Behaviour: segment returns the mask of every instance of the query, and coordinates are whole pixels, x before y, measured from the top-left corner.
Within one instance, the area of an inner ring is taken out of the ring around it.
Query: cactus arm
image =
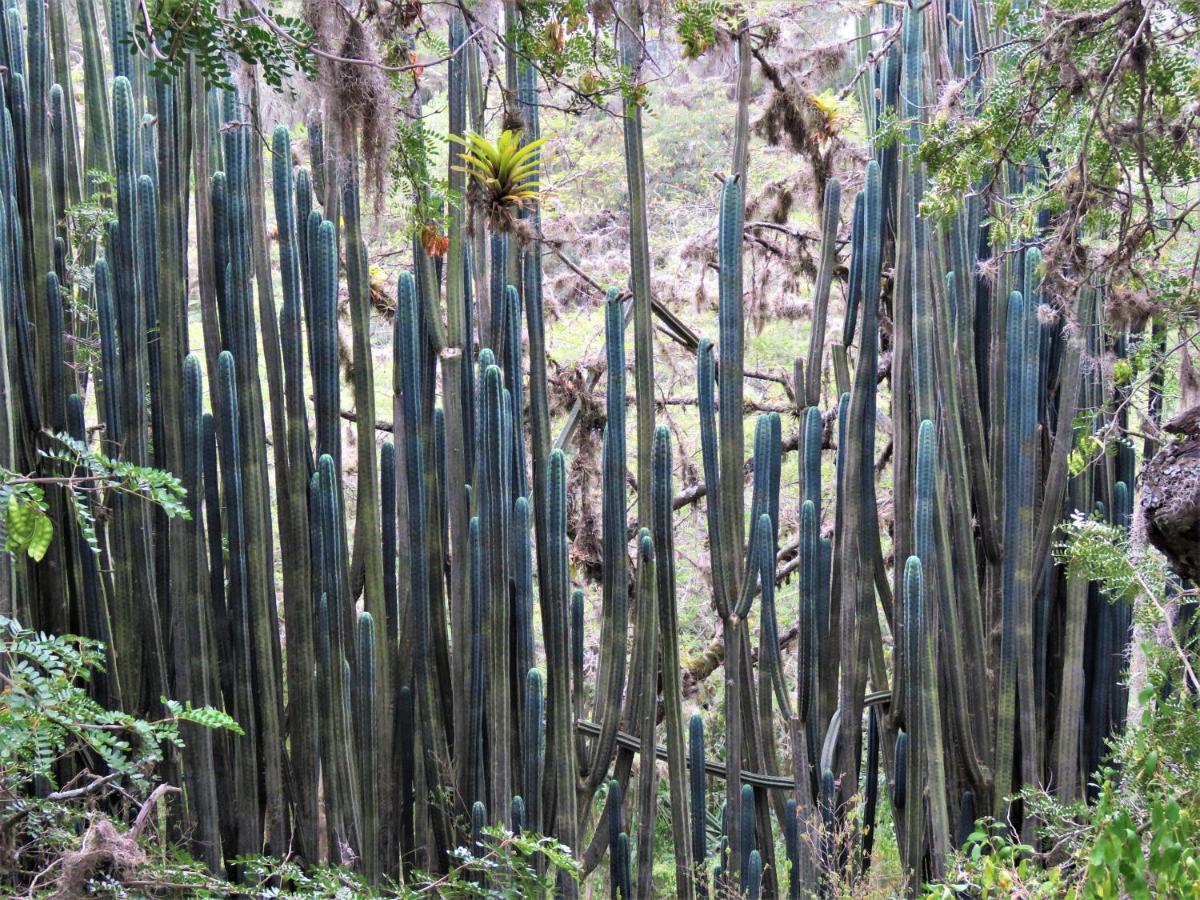
[[[993,810],[998,819],[1003,815],[1013,786],[1012,780],[1018,668],[1017,628],[1021,607],[1019,576],[1017,572],[1020,537],[1021,496],[1015,485],[1005,491],[1004,527],[1006,551],[1003,570],[1003,594],[1001,618],[1001,650],[997,691],[996,759]],[[1008,331],[1006,368],[1010,376],[1006,394],[1006,417],[1015,424],[1004,444],[1005,468],[1015,481],[1020,479],[1021,443],[1019,416],[1023,382],[1021,365],[1024,353],[1024,300],[1018,291],[1009,296],[1007,312]]]
[[[407,537],[412,544],[409,595],[414,614],[415,652],[414,658],[415,712],[420,722],[418,732],[427,781],[450,779],[442,767],[449,763],[448,749],[445,745],[445,732],[440,721],[441,704],[434,698],[432,640],[430,616],[430,579],[425,528],[413,527]],[[422,398],[419,359],[419,314],[416,301],[416,285],[410,273],[402,273],[399,284],[396,323],[396,353],[405,370],[398,374],[398,383],[402,386],[404,455],[409,523],[425,523],[426,501],[422,438],[420,428]],[[436,834],[429,837],[430,850],[439,860],[444,850],[436,846],[439,842]],[[507,810],[512,794],[507,793],[498,809]],[[498,393],[498,372],[491,380],[494,393]],[[506,731],[499,747],[508,747]]]
[[[874,588],[868,574],[874,569],[875,553],[867,534],[869,521],[875,507],[864,495],[873,495],[874,435],[874,406],[877,341],[876,300],[880,285],[880,262],[883,201],[879,167],[874,161],[868,163],[864,220],[864,273],[862,346],[850,405],[847,438],[857,455],[849,457],[844,472],[844,514],[840,529],[840,551],[851,566],[842,570],[839,634],[841,665],[838,699],[840,710],[836,768],[841,785],[841,802],[848,800],[857,783],[858,763],[856,750],[866,672],[862,662],[867,659],[866,617],[875,615]]]
[[[720,368],[717,374],[719,407],[719,469],[718,522],[722,532],[720,565],[726,582],[725,592],[731,608],[739,594],[737,558],[742,554],[744,543],[744,498],[742,468],[744,460],[743,383],[744,328],[742,294],[742,275],[743,207],[740,187],[734,179],[728,179],[722,191],[718,224]]]
[[[212,704],[209,688],[213,681],[210,663],[213,657],[208,642],[211,629],[207,599],[203,542],[202,499],[202,399],[200,365],[197,356],[189,354],[183,361],[180,436],[183,442],[181,481],[187,493],[185,501],[192,516],[172,524],[181,539],[183,554],[172,574],[176,579],[176,691],[198,707]],[[208,728],[184,727],[187,738],[184,748],[185,769],[184,776],[188,794],[190,818],[195,829],[195,850],[212,872],[223,872],[217,786],[213,758],[214,735]]]
[[[446,430],[446,480],[448,529],[452,548],[467,544],[470,514],[465,485],[473,478],[469,448],[472,418],[471,354],[472,312],[468,267],[469,263],[462,205],[457,203],[450,203],[445,284],[446,310],[446,350],[441,359]],[[462,15],[453,12],[449,25],[449,44],[453,54],[448,64],[448,134],[462,136],[466,130],[466,34]],[[470,679],[469,654],[455,653],[452,659],[451,684],[454,700],[455,759],[459,761],[456,775],[461,785],[469,782],[471,774],[466,767],[471,755],[467,747]],[[450,567],[450,620],[456,630],[471,619],[470,566],[454,565]],[[460,170],[462,146],[451,140],[448,145],[448,186],[451,196],[461,196],[465,190],[465,174]],[[535,515],[541,516],[540,503],[535,506]]]
[[[629,713],[630,722],[637,724],[642,748],[654,748],[657,711],[658,636],[656,629],[658,617],[656,562],[650,529],[642,528],[639,537],[639,559],[637,586],[637,655],[634,662],[634,672],[642,674],[630,684],[640,688]],[[637,853],[638,865],[637,896],[647,897],[652,895],[654,847],[654,834],[656,827],[657,785],[657,764],[652,750],[640,758],[637,803],[638,814]]]
[[[540,799],[542,794],[542,780],[544,768],[544,694],[541,673],[535,668],[529,668],[526,677],[523,717],[522,746],[523,766],[522,781],[529,799],[523,803],[525,816],[523,826],[518,826],[514,821],[514,828],[522,827],[541,833]]]
[[[362,870],[369,883],[376,883],[380,875],[380,797],[382,793],[375,779],[381,770],[380,723],[377,713],[379,706],[378,688],[379,684],[376,631],[374,619],[370,612],[364,611],[359,614],[357,623],[358,663],[353,692],[354,728],[360,778],[363,829],[361,836]]]
[[[715,367],[712,345],[707,339],[702,339],[697,350],[697,383],[703,466],[707,491],[705,496],[710,553],[711,557],[723,568],[725,557],[723,545],[725,539],[721,529],[720,506],[722,496],[715,417],[715,405],[713,391],[715,376]],[[729,614],[730,604],[726,590],[726,579],[717,573],[714,577],[714,603],[719,616],[724,618]]]
[[[600,669],[594,716],[602,725],[601,735],[593,744],[582,793],[589,798],[604,779],[615,749],[626,675],[626,648],[628,624],[628,563],[625,551],[625,365],[621,306],[616,292],[610,292],[606,307],[606,344],[608,359],[607,423],[605,427],[603,452],[603,505],[604,587]]]
[[[238,811],[237,847],[239,853],[260,852],[262,811],[259,801],[258,764],[254,754],[257,741],[257,718],[251,662],[251,643],[249,602],[244,530],[244,500],[242,490],[239,426],[240,410],[233,356],[226,350],[218,359],[218,390],[221,395],[218,441],[221,447],[221,480],[224,493],[226,540],[229,550],[229,579],[227,591],[233,646],[236,653],[234,716],[246,734],[235,741],[236,792]]]
[[[836,261],[836,246],[841,194],[840,182],[834,177],[826,181],[822,214],[821,245],[819,268],[813,295],[812,326],[806,363],[807,380],[804,389],[805,404],[811,407],[819,404],[825,332],[829,298]],[[801,384],[797,381],[796,390],[800,391]]]
[[[567,534],[566,463],[562,451],[551,452],[549,460],[549,483],[545,493],[549,501],[546,517],[549,557],[547,566],[548,580],[542,583],[541,599],[544,621],[550,626],[543,631],[547,662],[548,686],[546,717],[547,747],[547,765],[544,816],[553,823],[554,833],[562,843],[574,847],[576,841],[575,752],[572,739],[573,723],[582,711],[582,621],[573,622],[574,616],[569,610],[569,539]],[[578,660],[572,646],[572,637],[577,639]],[[578,604],[582,613],[582,596]]]
[[[511,666],[515,683],[516,695],[514,699],[517,715],[514,724],[517,742],[520,752],[514,764],[514,791],[527,799],[525,804],[530,822],[535,815],[540,821],[540,802],[541,780],[539,775],[537,797],[523,776],[531,763],[527,755],[531,747],[527,732],[531,729],[541,732],[541,711],[535,724],[528,721],[525,714],[527,707],[528,674],[535,664],[535,654],[533,624],[533,580],[531,546],[531,513],[527,497],[516,498],[512,513],[510,570],[512,582],[511,602],[512,618],[512,655]]]
[[[482,542],[478,517],[473,517],[469,524],[469,563],[471,571],[469,602],[470,606],[469,659],[467,670],[469,684],[467,725],[467,779],[464,790],[468,799],[485,795],[483,724],[486,699],[486,639],[484,633],[486,590],[484,584]]]
[[[509,538],[509,512],[505,498],[504,410],[501,371],[496,365],[487,365],[482,378],[482,402],[480,420],[481,453],[479,459],[479,504],[484,560],[484,583],[487,596],[485,611],[485,631],[488,640],[487,665],[487,718],[490,737],[488,805],[496,816],[508,812],[512,794],[513,761],[511,754],[513,732],[510,666]]]
[[[652,501],[650,487],[652,480],[652,447],[654,427],[654,384],[653,331],[648,216],[641,107],[631,92],[625,99],[623,113],[624,153],[630,213],[630,282],[633,298],[637,455],[637,520],[642,523],[652,522]],[[642,67],[643,55],[641,4],[635,0],[626,0],[617,30],[617,42],[621,63],[636,78]]]
[[[1085,646],[1089,583],[1078,573],[1068,572],[1065,590],[1065,610],[1063,630],[1062,677],[1059,692],[1058,714],[1051,759],[1058,795],[1067,802],[1083,799],[1081,780],[1081,729],[1085,704]],[[1081,333],[1079,337],[1069,341],[1060,375],[1059,408],[1059,423],[1054,442],[1045,502],[1049,503],[1054,495],[1051,488],[1060,458],[1064,459],[1074,441],[1074,431],[1070,424],[1073,412],[1064,420],[1064,410],[1073,410],[1081,397],[1080,372],[1081,345],[1091,329],[1092,304],[1090,288],[1078,301],[1076,315]],[[1092,492],[1090,470],[1085,470],[1072,479],[1068,503],[1078,512]],[[1048,512],[1045,507],[1038,539],[1040,548]]]
[[[680,897],[690,900],[694,894],[691,847],[688,838],[688,796],[680,671],[672,515],[672,458],[669,428],[660,425],[655,432],[653,482],[654,508],[653,544],[658,549],[656,590],[659,614],[658,622],[660,667],[662,675],[662,699],[666,729],[668,756],[668,779],[672,830],[676,869],[676,890]]]

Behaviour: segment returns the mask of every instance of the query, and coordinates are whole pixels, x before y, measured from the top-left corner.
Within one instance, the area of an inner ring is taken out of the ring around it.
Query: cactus
[[[741,858],[738,863],[737,870],[741,872],[741,880],[740,887],[743,893],[748,893],[751,874],[750,869],[750,861],[751,855],[758,852],[755,846],[755,805],[753,788],[748,784],[741,787],[740,815],[742,820],[740,824],[741,847],[740,848]],[[760,866],[759,877],[761,877],[761,861]]]
[[[611,897],[617,898],[624,887],[626,877],[624,872],[625,854],[621,852],[620,838],[624,831],[621,807],[622,803],[622,790],[618,780],[614,779],[608,782],[603,816],[609,836],[609,880]]]
[[[628,588],[627,559],[624,553],[605,554],[603,573],[603,603],[602,654],[593,716],[601,722],[601,733],[592,746],[586,769],[584,796],[590,796],[603,781],[615,749],[626,670],[626,647],[628,623]],[[606,548],[624,545],[625,522],[625,362],[620,304],[616,293],[610,290],[605,308],[607,361],[608,365],[607,413],[602,454],[603,482],[603,541]]]
[[[528,762],[526,754],[528,747],[526,732],[529,728],[541,729],[541,714],[532,726],[526,718],[528,674],[535,664],[533,621],[533,579],[531,549],[531,516],[528,501],[525,497],[517,497],[511,520],[512,555],[510,566],[512,577],[511,605],[512,619],[512,666],[517,714],[514,718],[514,725],[522,750],[515,767],[514,777],[522,795],[531,797],[527,809],[537,810],[537,804],[524,780],[522,773]]]
[[[97,20],[95,0],[77,0],[76,6],[83,57],[85,129],[84,138],[84,165],[86,170],[112,171],[112,153],[111,120],[107,91],[108,85],[103,70],[104,63],[100,39],[102,33]]]
[[[104,643],[105,667],[93,675],[97,700],[114,707],[120,702],[119,673],[116,665],[109,613],[105,598],[99,562],[100,548],[93,547],[81,528],[76,528],[75,548],[79,569],[79,593],[85,635]],[[83,399],[73,392],[67,399],[67,433],[76,441],[87,443]],[[77,491],[72,501],[83,515],[91,515],[91,499],[85,491]],[[80,466],[75,474],[84,474]]]
[[[613,897],[623,900],[637,896],[633,892],[631,872],[631,848],[629,835],[623,831],[618,835],[615,847],[615,852],[619,862],[617,889],[613,893]]]
[[[184,391],[180,428],[183,456],[182,481],[191,518],[180,523],[178,529],[184,548],[183,558],[176,563],[180,573],[180,589],[176,595],[176,691],[198,707],[212,705],[211,688],[217,683],[210,667],[214,656],[208,640],[212,629],[204,555],[201,486],[203,479],[202,441],[203,437],[200,363],[195,355],[190,354],[183,360],[182,381]],[[207,728],[193,727],[185,730],[185,781],[196,845],[210,870],[219,874],[223,868],[218,808],[218,793],[213,753],[214,734]]]
[[[241,415],[233,355],[224,350],[218,360],[218,390],[221,397],[218,429],[227,544],[229,548],[228,616],[235,660],[234,677],[237,690],[232,712],[246,734],[235,745],[236,795],[238,799],[238,819],[237,846],[239,854],[257,852],[261,843],[262,809],[259,802],[258,763],[255,757],[258,742],[257,711],[252,661],[250,591],[248,581],[245,536],[245,506],[242,485],[242,458],[239,421]]]
[[[566,763],[576,757],[572,739],[572,723],[582,712],[582,659],[583,651],[581,622],[576,622],[574,607],[578,606],[582,619],[582,596],[577,591],[568,602],[569,582],[569,546],[567,532],[566,491],[566,464],[562,451],[553,451],[549,458],[548,485],[545,492],[550,504],[546,516],[546,531],[549,556],[546,569],[548,577],[542,597],[544,632],[548,678],[546,717],[547,747],[547,786],[544,797],[554,799],[553,808],[546,805],[544,815],[561,841],[568,844],[573,842],[577,828],[574,789],[574,766]]]
[[[788,799],[787,804],[787,813],[783,821],[784,832],[785,852],[788,863],[788,897],[792,900],[796,900],[801,896],[802,884],[800,836],[798,817],[797,803],[796,799]]]
[[[327,220],[321,222],[316,231],[314,244],[311,223],[309,230],[309,256],[315,290],[311,309],[313,350],[312,364],[315,393],[316,453],[330,455],[340,471],[341,444],[339,419],[340,409],[336,322],[337,290],[337,254],[334,224]]]
[[[657,583],[655,587],[659,613],[658,623],[660,668],[663,673],[662,698],[667,739],[669,796],[676,869],[676,889],[681,897],[690,898],[693,894],[692,856],[688,836],[688,796],[681,684],[677,674],[680,670],[672,516],[673,512],[672,457],[669,429],[661,425],[656,429],[653,455],[653,477],[654,519],[652,539],[657,552]]]
[[[652,342],[651,267],[641,106],[632,94],[624,98],[623,113],[624,155],[630,214],[630,287],[633,297],[637,455],[637,482],[640,488],[637,499],[638,520],[644,523],[652,521],[652,503],[650,487],[652,480],[652,447],[654,428],[654,362]],[[617,30],[617,45],[620,64],[637,77],[642,67],[644,47],[640,33],[642,22],[641,4],[635,2],[624,2]]]
[[[688,781],[689,809],[691,813],[690,839],[692,856],[692,862],[697,896],[708,896],[707,864],[708,860],[708,840],[707,803],[704,792],[704,720],[699,713],[693,713],[688,725]]]
[[[289,698],[288,736],[293,777],[293,800],[297,806],[296,838],[300,854],[307,859],[318,858],[318,805],[319,751],[310,723],[316,712],[317,699],[311,675],[316,664],[314,649],[311,576],[313,564],[309,544],[308,482],[314,466],[310,451],[305,397],[299,262],[296,250],[306,242],[297,240],[292,204],[291,153],[287,130],[281,127],[275,130],[272,143],[273,194],[284,302],[280,316],[280,341],[286,398],[286,474],[277,474],[281,549],[283,560],[284,611],[288,627],[286,663]]]
[[[544,702],[542,678],[537,669],[531,668],[527,671],[523,714],[522,753],[524,768],[522,780],[526,794],[530,799],[522,804],[525,813],[521,826],[514,822],[514,829],[525,828],[541,833],[540,799],[542,795],[542,777],[544,766]]]
[[[370,285],[366,250],[361,231],[357,169],[349,165],[341,186],[343,257],[345,261],[348,304],[350,312],[353,356],[352,379],[354,403],[357,414],[358,481],[351,563],[351,578],[355,595],[362,591],[365,606],[384,633],[388,633],[387,610],[384,596],[382,546],[380,540],[380,506],[375,443],[375,396],[370,333]],[[381,697],[390,696],[391,655],[385,643],[378,652],[378,660]],[[380,731],[381,752],[390,758],[391,722],[381,716]],[[382,776],[382,796],[391,796],[386,769]],[[428,513],[437,509],[427,492]],[[336,257],[330,274],[337,281]],[[386,802],[382,810],[385,818],[391,818]],[[339,417],[340,409],[332,414]]]
[[[510,664],[509,532],[510,516],[504,493],[505,467],[505,417],[500,368],[489,364],[481,377],[482,406],[480,416],[481,453],[478,458],[479,509],[482,540],[484,596],[484,631],[487,636],[486,659],[487,719],[494,755],[489,764],[489,808],[502,813],[507,810],[512,794],[513,763],[512,756],[513,726]]]
[[[413,661],[415,714],[419,723],[417,730],[426,778],[434,777],[449,759],[444,730],[440,720],[440,705],[435,699],[433,680],[432,637],[429,605],[421,600],[429,596],[430,578],[425,530],[421,527],[411,528],[410,581],[408,587],[412,601],[415,655]],[[395,331],[398,359],[403,363],[404,373],[397,375],[397,383],[405,386],[402,399],[403,413],[404,455],[406,475],[407,519],[413,523],[424,523],[426,513],[426,482],[424,476],[424,449],[420,428],[422,400],[418,337],[418,311],[416,305],[416,285],[411,275],[404,272],[399,283]],[[494,809],[507,810],[512,795],[505,785],[505,793],[492,805]],[[507,546],[502,542],[501,560],[507,556]],[[485,567],[488,560],[485,546]]]
[[[365,611],[358,615],[358,668],[353,697],[355,744],[358,749],[358,770],[360,774],[362,821],[361,845],[364,875],[372,882],[379,880],[381,862],[379,858],[380,826],[380,806],[378,785],[370,774],[380,772],[381,750],[379,738],[381,728],[376,712],[379,706],[378,687],[379,681],[378,670],[376,628],[372,615]]]
[[[863,821],[862,854],[861,868],[864,873],[869,870],[875,841],[878,794],[879,759],[880,749],[879,745],[880,737],[879,716],[876,710],[871,709],[868,714],[867,751]]]
[[[655,735],[658,708],[656,674],[658,670],[658,635],[656,629],[659,617],[655,552],[650,530],[642,527],[638,536],[637,613],[634,672],[642,675],[631,684],[631,692],[636,685],[641,690],[633,696],[629,711],[629,720],[637,726],[641,747],[650,748],[641,758],[638,774],[637,808],[639,825],[636,843],[636,852],[638,863],[637,896],[648,896],[652,893],[654,828],[651,824],[655,818],[657,802],[657,766],[653,750],[656,746]]]
[[[822,211],[820,264],[813,297],[813,322],[805,368],[807,379],[803,392],[806,405],[813,407],[819,403],[821,374],[829,296],[836,263],[836,244],[841,192],[840,183],[835,177],[826,181]],[[795,389],[800,392],[801,387],[798,381]]]
[[[763,863],[762,858],[758,850],[752,850],[748,857],[746,867],[745,885],[743,893],[747,900],[758,900],[761,894],[763,879]]]
[[[1029,380],[1036,372],[1036,345],[1029,346],[1029,337],[1035,333],[1030,325],[1036,322],[1021,294],[1014,291],[1008,301],[1008,368],[1007,416],[1012,426],[1005,448],[1005,469],[1014,481],[1005,492],[1005,554],[1003,584],[1002,634],[996,748],[994,809],[999,814],[1007,796],[1011,793],[1015,723],[1035,714],[1023,704],[1032,704],[1032,695],[1022,701],[1021,715],[1017,716],[1017,695],[1027,687],[1017,682],[1029,667],[1017,665],[1027,638],[1024,626],[1026,610],[1032,604],[1030,572],[1023,567],[1022,551],[1029,540],[1026,508],[1032,505],[1033,478],[1032,431],[1036,426],[1035,394]],[[1031,747],[1023,752],[1022,774],[1025,779],[1032,776],[1026,765],[1034,764],[1036,749]],[[1032,720],[1027,727],[1034,728]]]

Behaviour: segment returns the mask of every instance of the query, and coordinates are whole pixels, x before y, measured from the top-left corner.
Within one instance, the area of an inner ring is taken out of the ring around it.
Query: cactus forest
[[[1200,340],[1195,281],[1200,38],[1191,1],[950,0],[797,4],[708,0],[513,0],[446,2],[3,0],[0,27],[0,630],[0,894],[19,896],[552,896],[577,897],[1198,896],[1200,826],[1194,741],[1200,738],[1194,601],[1200,570]],[[693,136],[665,151],[663,133],[683,121]]]

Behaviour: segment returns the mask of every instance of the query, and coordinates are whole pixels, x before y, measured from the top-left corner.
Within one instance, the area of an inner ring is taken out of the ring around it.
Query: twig
[[[82,787],[54,792],[47,795],[47,800],[54,802],[59,802],[71,800],[84,796],[102,788],[121,776],[121,772],[113,772],[95,779]]]
[[[129,832],[132,838],[137,839],[141,834],[149,820],[150,814],[158,800],[170,793],[181,793],[180,788],[167,784],[160,784],[154,788],[142,805]]]
[[[299,48],[331,61],[341,63],[366,66],[389,72],[402,72],[419,70],[446,62],[454,58],[482,29],[476,29],[455,49],[436,59],[411,63],[403,65],[390,65],[374,60],[344,57],[325,50],[313,43],[307,44],[299,40],[277,24],[272,17],[253,0],[245,0],[248,5],[267,28],[278,37]]]

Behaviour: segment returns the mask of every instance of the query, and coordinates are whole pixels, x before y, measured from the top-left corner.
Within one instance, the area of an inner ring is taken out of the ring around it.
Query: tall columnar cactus
[[[534,241],[522,250],[521,297],[525,311],[528,346],[528,413],[533,506],[538,583],[547,585],[559,577],[551,570],[558,565],[557,534],[551,528],[548,511],[555,500],[548,492],[551,486],[550,414],[546,372],[547,356],[543,304],[541,243]],[[564,576],[561,592],[554,607],[542,603],[542,624],[544,640],[557,642],[556,652],[565,678],[558,686],[551,673],[547,696],[547,730],[556,752],[547,755],[547,791],[559,798],[555,811],[546,806],[547,826],[562,839],[575,833],[574,801],[567,799],[574,770],[569,764],[570,723],[573,718],[569,679],[566,675],[569,627],[567,611],[568,593]],[[541,138],[536,68],[527,61],[518,58],[518,99],[525,125],[524,142],[534,142]],[[522,213],[535,233],[540,233],[541,219],[538,205]],[[466,71],[457,63],[450,76],[459,75],[459,101],[465,100]],[[452,24],[452,46],[464,39],[463,24],[456,18]],[[568,878],[560,882],[560,891],[574,893],[574,883]],[[540,153],[536,150],[531,161],[540,165]],[[452,224],[461,227],[461,218],[452,220]],[[562,532],[565,538],[565,515]]]
[[[523,828],[541,832],[541,815],[542,777],[544,769],[544,697],[542,676],[536,668],[529,668],[526,677],[523,717],[522,746],[523,769],[522,778],[524,797],[530,798],[522,803],[525,815],[522,826],[514,823],[514,828]]]
[[[466,719],[468,730],[466,745],[468,755],[466,793],[468,798],[486,796],[486,783],[484,769],[484,738],[486,659],[484,623],[485,593],[484,589],[482,544],[479,517],[473,517],[469,523],[470,583],[471,588],[470,605],[469,662],[467,669],[469,680],[468,702],[470,706]]]
[[[630,216],[630,286],[633,296],[637,452],[638,520],[644,524],[651,521],[652,500],[648,488],[652,481],[652,446],[654,427],[654,362],[652,340],[653,334],[648,214],[641,104],[632,92],[624,99],[623,118],[624,152]],[[617,31],[617,44],[621,64],[636,77],[643,65],[642,6],[635,0],[625,0]]]
[[[506,501],[506,405],[504,401],[501,370],[496,365],[488,365],[482,376],[480,424],[481,451],[477,459],[477,480],[483,551],[485,596],[484,631],[487,636],[486,712],[493,754],[488,770],[488,804],[495,814],[503,814],[509,809],[513,780],[512,739],[513,733],[510,652],[509,544],[510,510]]]
[[[526,753],[529,747],[526,733],[531,727],[540,728],[540,715],[537,723],[531,726],[525,715],[528,677],[520,677],[519,673],[527,673],[534,667],[535,657],[533,622],[533,571],[531,549],[531,514],[527,498],[521,496],[514,503],[511,523],[512,555],[510,563],[512,584],[510,598],[512,616],[511,629],[511,655],[510,662],[514,684],[514,699],[517,710],[514,727],[521,751],[514,763],[514,789],[525,797],[531,794],[522,774],[527,765]],[[536,810],[537,806],[536,802],[526,807]]]
[[[1021,723],[1023,756],[1020,769],[1022,780],[1036,781],[1037,746],[1025,747],[1027,741],[1036,741],[1031,668],[1019,661],[1032,658],[1032,574],[1026,566],[1032,542],[1032,521],[1034,497],[1034,434],[1036,427],[1036,379],[1038,350],[1035,313],[1020,293],[1015,291],[1009,296],[1008,307],[1006,416],[1011,430],[1004,449],[1006,477],[1004,528],[1006,550],[1003,573],[1001,624],[1002,632],[1000,658],[994,808],[997,815],[1002,813],[1013,782],[1013,753],[1016,724]]]
[[[422,526],[425,520],[427,499],[424,472],[424,449],[420,426],[422,415],[422,386],[418,338],[419,332],[415,282],[409,273],[401,275],[398,292],[395,337],[398,348],[397,358],[404,368],[403,375],[398,375],[397,384],[403,386],[402,400],[406,494],[408,522],[416,524],[409,532],[411,546],[408,590],[413,613],[414,645],[413,672],[415,715],[418,721],[417,733],[426,779],[435,777],[449,760],[444,731],[433,682],[432,637],[428,599],[430,588],[426,532]],[[505,793],[492,808],[509,809],[512,794],[505,785]],[[507,555],[507,544],[500,542],[501,566]],[[497,394],[499,376],[497,371],[493,378]]]
[[[175,603],[176,693],[199,707],[213,705],[212,690],[218,681],[212,667],[217,651],[209,644],[213,628],[204,544],[202,505],[203,461],[203,422],[200,360],[190,353],[184,360],[182,368],[183,402],[179,433],[182,443],[183,464],[181,481],[185,490],[190,519],[183,520],[176,532],[181,538],[183,553],[176,565],[182,576]],[[214,872],[222,872],[223,866],[217,779],[214,764],[214,734],[205,727],[190,727],[184,747],[185,776],[190,824],[195,830],[194,842],[206,865]]]
[[[674,494],[672,484],[672,455],[669,429],[660,425],[655,432],[652,487],[654,503],[653,545],[657,550],[657,578],[656,591],[659,614],[658,624],[660,668],[663,674],[662,700],[666,729],[668,761],[668,784],[676,870],[676,890],[682,898],[693,897],[692,849],[688,836],[688,786],[686,774],[685,739],[680,678],[679,631],[676,598],[674,547],[672,520]]]
[[[836,777],[840,784],[839,801],[848,801],[857,782],[858,766],[857,748],[864,688],[867,680],[866,664],[871,622],[875,621],[874,587],[870,573],[874,571],[876,550],[871,539],[871,520],[874,515],[874,411],[877,359],[877,327],[875,298],[879,293],[883,202],[879,166],[874,161],[868,162],[864,206],[864,235],[863,252],[863,298],[872,298],[862,303],[861,350],[847,417],[846,440],[856,455],[847,456],[843,471],[843,511],[838,527],[839,554],[842,562],[839,605],[840,673],[837,697],[840,710],[836,757]]]
[[[358,665],[352,705],[354,712],[354,738],[358,753],[358,766],[362,816],[361,848],[364,874],[372,883],[380,877],[380,837],[381,831],[380,808],[380,790],[373,774],[380,771],[381,757],[378,689],[379,685],[377,652],[378,644],[374,619],[369,612],[364,611],[358,615],[357,641],[358,645]]]
[[[257,370],[260,362],[257,319],[254,307],[253,262],[252,172],[249,125],[240,119],[239,98],[230,91],[223,97],[226,126],[223,131],[226,190],[225,228],[228,232],[228,260],[225,293],[229,325],[227,338],[236,365],[239,399],[244,413],[239,419],[243,492],[245,504],[244,524],[249,597],[252,608],[253,660],[261,741],[257,748],[263,773],[265,827],[269,846],[290,846],[288,803],[282,769],[284,755],[282,662],[277,620],[270,486],[268,476],[264,394]],[[278,336],[272,332],[266,344],[278,343]],[[275,352],[268,347],[268,369]],[[273,447],[277,452],[285,444],[281,439]],[[285,428],[279,427],[272,430],[283,436]]]
[[[318,644],[318,700],[321,710],[321,750],[323,782],[330,798],[327,804],[327,818],[334,848],[341,842],[352,848],[361,848],[360,796],[357,782],[351,718],[351,704],[343,677],[343,668],[347,660],[356,658],[357,648],[347,581],[348,564],[337,474],[332,458],[324,453],[319,459],[310,486],[310,546],[316,575],[312,588],[316,596]]]
[[[601,661],[593,715],[601,723],[601,733],[592,746],[585,771],[584,798],[590,797],[604,780],[615,749],[626,675],[626,648],[628,625],[628,585],[627,558],[624,553],[605,554],[603,570],[603,612]],[[617,293],[610,291],[605,307],[607,363],[608,367],[607,414],[602,455],[603,479],[603,514],[602,537],[605,548],[623,546],[625,542],[625,359],[620,305]]]
[[[581,674],[582,659],[575,660],[574,637],[582,657],[582,634],[569,603],[569,540],[567,531],[566,464],[563,452],[555,450],[549,457],[548,485],[545,494],[549,503],[546,519],[548,553],[547,578],[542,596],[543,620],[549,626],[543,630],[548,674],[547,707],[547,800],[553,798],[554,833],[569,846],[576,836],[575,766],[567,763],[576,756],[572,738],[573,722],[583,711],[576,704],[581,701],[582,691],[578,681]],[[551,807],[547,801],[545,813],[549,818]]]
[[[309,859],[318,857],[318,790],[319,768],[318,742],[311,723],[316,714],[317,697],[311,674],[316,666],[313,631],[312,561],[309,544],[308,483],[313,465],[309,441],[304,375],[302,309],[298,249],[307,243],[297,232],[293,207],[290,141],[286,128],[275,129],[272,145],[273,195],[284,303],[280,315],[280,336],[286,398],[286,441],[288,464],[286,482],[276,488],[281,507],[281,553],[283,561],[284,608],[288,629],[286,662],[289,699],[288,736],[293,777],[296,837],[300,853]]]
[[[689,771],[690,845],[694,871],[697,896],[707,896],[708,881],[707,874],[707,860],[708,856],[704,726],[702,716],[697,712],[692,715],[689,722],[688,767]]]
[[[610,857],[609,874],[610,896],[615,900],[625,900],[633,897],[630,867],[630,851],[628,835],[623,824],[622,805],[623,793],[620,782],[616,779],[611,779],[608,784],[604,815],[606,830],[609,836]]]
[[[822,213],[820,263],[813,296],[813,317],[807,357],[805,365],[806,381],[803,391],[806,404],[811,407],[819,404],[825,333],[829,299],[836,263],[836,246],[841,194],[840,182],[834,177],[826,183]],[[796,384],[796,389],[799,393],[802,385]]]
[[[245,733],[235,744],[236,793],[238,809],[237,848],[239,853],[257,853],[261,846],[262,811],[259,794],[259,764],[256,754],[259,736],[254,674],[252,659],[252,617],[245,534],[245,507],[242,480],[242,453],[239,422],[241,415],[234,360],[231,353],[225,351],[219,356],[218,375],[221,414],[218,427],[226,532],[225,541],[229,549],[228,615],[234,655],[234,681],[237,691],[232,704],[233,714]]]
[[[655,552],[650,530],[642,527],[638,536],[637,609],[638,624],[633,669],[643,675],[634,683],[641,686],[639,693],[632,698],[628,719],[637,726],[641,747],[645,748],[639,765],[637,804],[639,826],[636,843],[638,866],[637,886],[638,896],[649,896],[652,892],[654,846],[654,822],[657,805],[657,773],[655,729],[658,709],[656,679],[652,675],[658,671],[658,642],[657,627],[659,615],[656,593],[657,585]]]
[[[357,415],[358,483],[354,521],[355,525],[351,562],[351,579],[355,594],[361,590],[365,606],[385,635],[389,627],[383,587],[384,578],[379,516],[380,512],[375,440],[375,397],[370,328],[370,283],[366,247],[362,234],[357,169],[348,165],[342,179],[342,233],[353,357],[352,378],[354,403]],[[391,654],[386,643],[377,651],[378,673],[381,697],[390,696]],[[379,736],[382,754],[391,756],[391,720],[381,714]],[[383,811],[385,818],[390,818],[387,800],[390,796],[388,769],[381,776],[381,793],[384,798]],[[434,513],[437,507],[431,503],[427,511]],[[337,276],[336,261],[332,273],[335,280]]]

